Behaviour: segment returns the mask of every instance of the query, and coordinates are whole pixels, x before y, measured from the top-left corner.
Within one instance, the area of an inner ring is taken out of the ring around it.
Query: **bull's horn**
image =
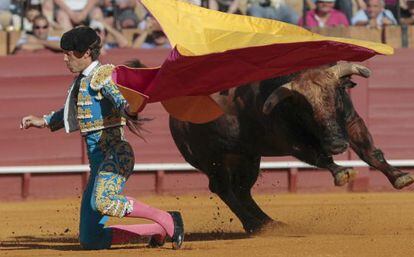
[[[340,63],[328,69],[331,71],[338,77],[336,78],[341,78],[345,76],[354,75],[358,75],[367,78],[371,75],[371,71],[366,67],[358,64],[348,63]]]
[[[291,96],[292,92],[292,86],[290,82],[289,82],[280,87],[279,87],[272,92],[267,98],[263,106],[262,110],[264,114],[268,115],[279,102],[288,97]]]

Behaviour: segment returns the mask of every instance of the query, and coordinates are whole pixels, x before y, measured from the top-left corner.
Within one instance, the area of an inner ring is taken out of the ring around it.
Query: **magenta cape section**
[[[113,75],[114,83],[141,93],[148,96],[148,102],[155,102],[164,101],[172,98],[185,96],[206,95],[240,85],[251,82],[289,74],[304,69],[336,62],[340,60],[351,61],[363,61],[378,53],[370,49],[354,45],[330,41],[319,41],[315,42],[307,42],[279,44],[230,50],[224,52],[198,56],[182,56],[175,47],[160,68],[148,69],[129,68],[125,66],[117,66]]]

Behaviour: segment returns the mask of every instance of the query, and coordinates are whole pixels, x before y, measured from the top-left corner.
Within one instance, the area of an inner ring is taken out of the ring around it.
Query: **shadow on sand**
[[[12,237],[7,240],[1,240],[0,245],[1,251],[5,251],[43,249],[49,249],[61,251],[82,251],[77,237],[45,237],[23,236],[16,237]],[[240,232],[207,232],[199,233],[189,233],[185,234],[185,241],[188,242],[204,241],[219,240],[233,240],[249,238],[248,234]],[[145,248],[149,238],[141,237],[127,245],[114,246],[113,249],[128,249]]]

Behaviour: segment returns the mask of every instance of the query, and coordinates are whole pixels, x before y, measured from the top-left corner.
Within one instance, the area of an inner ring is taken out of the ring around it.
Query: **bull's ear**
[[[292,95],[291,84],[289,83],[285,85],[276,89],[269,95],[264,103],[262,110],[264,114],[268,115],[278,103]]]

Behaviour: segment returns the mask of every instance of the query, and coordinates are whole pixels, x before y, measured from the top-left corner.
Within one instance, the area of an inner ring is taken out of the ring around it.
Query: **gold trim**
[[[100,66],[93,75],[90,84],[90,86],[93,90],[98,91],[106,84],[110,82],[112,78],[112,72],[115,67],[114,65],[110,64],[106,64]]]

